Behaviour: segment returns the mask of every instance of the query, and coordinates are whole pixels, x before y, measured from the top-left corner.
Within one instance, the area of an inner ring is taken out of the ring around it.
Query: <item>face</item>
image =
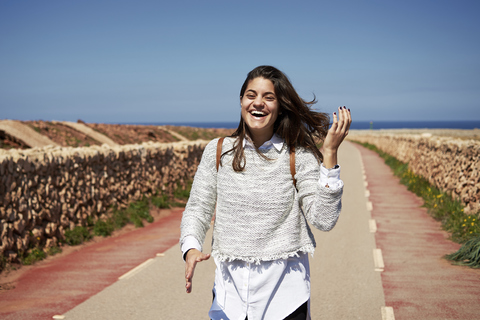
[[[250,131],[254,135],[253,139],[258,136],[258,137],[266,137],[268,141],[273,134],[274,124],[277,118],[279,110],[278,102],[276,97],[273,83],[269,80],[259,77],[250,81],[241,100],[241,114],[243,119]]]

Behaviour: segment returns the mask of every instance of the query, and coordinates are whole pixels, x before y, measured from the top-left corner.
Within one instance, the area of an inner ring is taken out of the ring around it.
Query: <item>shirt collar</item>
[[[263,145],[258,148],[261,149],[269,149],[273,146],[274,147],[279,151],[282,149],[284,142],[282,138],[276,134],[274,134],[270,140],[266,141]],[[254,148],[254,146],[250,140],[245,138],[243,141],[243,145],[245,149],[245,147]]]

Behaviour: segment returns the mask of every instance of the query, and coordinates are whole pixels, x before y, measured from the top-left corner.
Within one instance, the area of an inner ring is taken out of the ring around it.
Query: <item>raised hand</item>
[[[196,249],[190,249],[187,253],[185,259],[185,268],[186,288],[186,292],[189,293],[192,291],[192,281],[194,273],[195,268],[197,263],[203,261],[207,260],[210,258],[210,254],[205,254]]]
[[[340,145],[348,134],[351,122],[352,122],[350,109],[348,109],[344,106],[338,108],[338,114],[333,112],[333,121],[332,125],[329,130],[323,144],[322,153],[324,157],[323,163],[326,168],[330,168],[334,167],[337,163],[337,152]]]

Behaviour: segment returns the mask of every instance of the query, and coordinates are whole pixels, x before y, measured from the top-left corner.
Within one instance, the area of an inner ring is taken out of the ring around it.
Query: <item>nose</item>
[[[256,107],[262,107],[263,105],[263,100],[261,96],[259,95],[258,95],[253,102],[253,105]]]

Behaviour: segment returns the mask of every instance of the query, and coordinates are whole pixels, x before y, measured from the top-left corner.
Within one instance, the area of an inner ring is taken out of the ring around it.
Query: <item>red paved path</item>
[[[376,246],[382,250],[385,267],[382,277],[386,306],[393,307],[396,320],[424,319],[480,319],[480,271],[452,265],[442,257],[457,250],[461,246],[448,240],[448,234],[442,231],[440,223],[432,219],[428,214],[426,209],[421,207],[423,201],[412,193],[393,176],[391,170],[376,153],[360,146],[355,146],[360,150],[364,163],[370,195],[370,200],[373,204],[372,218],[377,221]]]
[[[122,275],[157,254],[165,251],[177,243],[180,236],[179,226],[183,209],[176,209],[169,215],[147,226],[116,237],[106,239],[100,242],[87,247],[29,270],[18,279],[15,289],[0,293],[0,319],[26,319],[30,320],[41,319],[52,319],[53,315],[61,315],[94,295],[113,283]]]

